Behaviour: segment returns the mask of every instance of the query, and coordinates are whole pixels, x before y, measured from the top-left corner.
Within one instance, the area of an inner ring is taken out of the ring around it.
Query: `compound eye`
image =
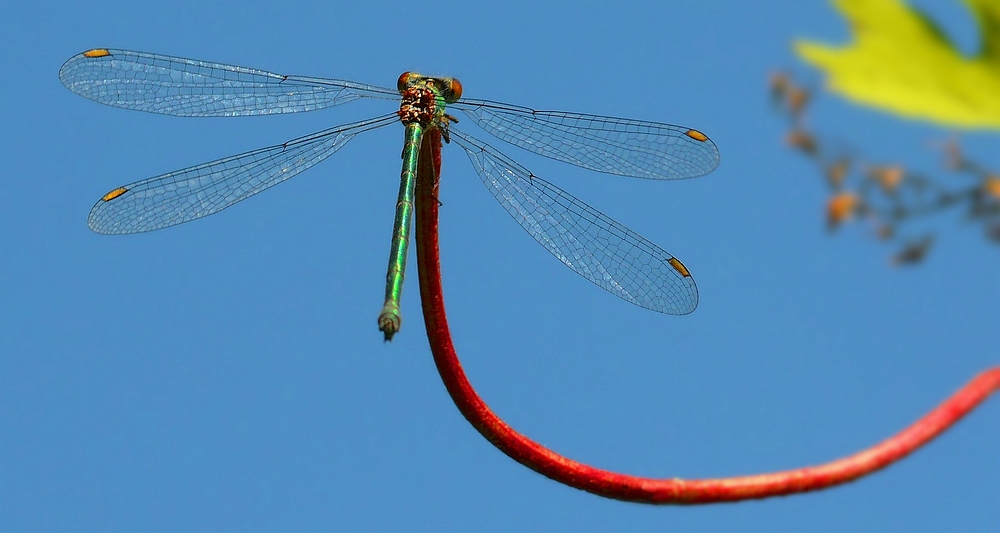
[[[463,90],[462,85],[456,78],[449,78],[447,81],[447,86],[445,90],[445,100],[450,103],[457,101],[461,98]]]
[[[402,92],[408,87],[410,79],[413,73],[408,71],[403,73],[399,77],[397,81],[397,87],[400,92]]]

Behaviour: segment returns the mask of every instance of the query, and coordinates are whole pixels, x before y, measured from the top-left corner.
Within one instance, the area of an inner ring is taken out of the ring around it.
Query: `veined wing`
[[[338,150],[359,133],[399,121],[395,113],[385,116],[332,128],[271,147],[267,147],[154,177],[115,189],[103,196],[91,210],[87,223],[94,232],[106,234],[126,234],[150,231],[186,222],[215,213],[294,176],[321,161]]]
[[[618,175],[651,179],[680,179],[696,177],[711,172],[719,164],[719,153],[717,147],[705,134],[687,127],[644,121],[566,112],[542,111],[484,100],[463,99],[448,106],[462,110],[474,123],[499,139],[535,153],[595,171]]]
[[[693,279],[682,263],[664,250],[631,230],[550,183],[538,177],[494,148],[452,127],[451,135],[465,150],[487,188],[515,220],[537,241],[558,259],[580,275],[615,295],[638,306],[668,314],[688,314],[697,307],[698,293]]]
[[[60,68],[59,77],[63,84],[73,92],[101,103],[117,107],[177,116],[237,116],[262,115],[308,111],[334,106],[364,97],[399,99],[398,92],[390,89],[340,80],[297,76],[288,76],[250,68],[141,52],[113,49],[93,49],[74,56]]]

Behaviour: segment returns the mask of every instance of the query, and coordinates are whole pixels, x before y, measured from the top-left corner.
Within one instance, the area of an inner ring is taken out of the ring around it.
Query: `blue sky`
[[[337,3],[67,2],[9,6],[0,20],[4,82],[0,86],[4,205],[0,212],[0,527],[6,531],[843,531],[994,531],[1000,520],[1000,402],[994,398],[930,446],[880,474],[822,493],[730,505],[691,508],[649,507],[606,500],[551,482],[500,454],[460,417],[435,372],[421,322],[415,273],[403,291],[403,331],[388,345],[377,330],[398,176],[402,128],[389,127],[359,137],[322,165],[220,214],[167,230],[125,238],[94,235],[85,224],[92,202],[115,186],[392,110],[388,103],[357,103],[303,115],[230,119],[183,119],[112,109],[71,94],[56,79],[62,61],[93,46],[126,48],[390,86],[404,70],[459,77],[467,95],[536,107],[640,118],[693,126],[711,135],[723,153],[720,169],[701,179],[664,183],[599,175],[495,143],[522,164],[632,228],[683,260],[697,280],[702,303],[689,317],[662,316],[625,303],[573,274],[529,238],[484,190],[462,150],[445,147],[441,222],[444,281],[453,335],[470,379],[497,413],[519,430],[562,454],[596,466],[645,476],[699,478],[758,473],[825,462],[878,442],[914,421],[979,371],[998,363],[998,250],[955,213],[933,219],[942,230],[928,261],[916,268],[890,268],[887,250],[858,225],[829,236],[824,227],[825,188],[810,163],[783,147],[784,124],[767,104],[766,77],[773,69],[798,66],[788,47],[796,36],[843,42],[847,29],[827,3],[585,2],[371,2]],[[876,157],[936,172],[939,158],[925,147],[950,131],[899,120],[824,95],[810,117],[815,127]],[[957,2],[922,2],[969,51],[975,46],[974,27]],[[1000,169],[996,133],[964,136],[971,157]]]

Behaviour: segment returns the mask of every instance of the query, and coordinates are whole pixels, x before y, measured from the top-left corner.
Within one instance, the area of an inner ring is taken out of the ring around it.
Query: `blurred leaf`
[[[855,42],[840,48],[804,41],[795,42],[795,50],[805,60],[828,74],[830,89],[852,100],[910,118],[922,119],[953,127],[974,128],[1000,128],[1000,0],[963,0],[977,21],[982,41],[980,52],[974,57],[966,58],[929,18],[900,0],[835,0],[835,6],[848,19]]]

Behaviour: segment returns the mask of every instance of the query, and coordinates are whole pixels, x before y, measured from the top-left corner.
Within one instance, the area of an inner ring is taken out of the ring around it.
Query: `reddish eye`
[[[408,71],[403,73],[399,77],[397,81],[397,87],[400,92],[403,92],[408,86],[410,77],[412,73]]]
[[[450,78],[449,97],[446,99],[450,102],[454,102],[460,99],[462,95],[463,90],[462,85],[456,78]]]

